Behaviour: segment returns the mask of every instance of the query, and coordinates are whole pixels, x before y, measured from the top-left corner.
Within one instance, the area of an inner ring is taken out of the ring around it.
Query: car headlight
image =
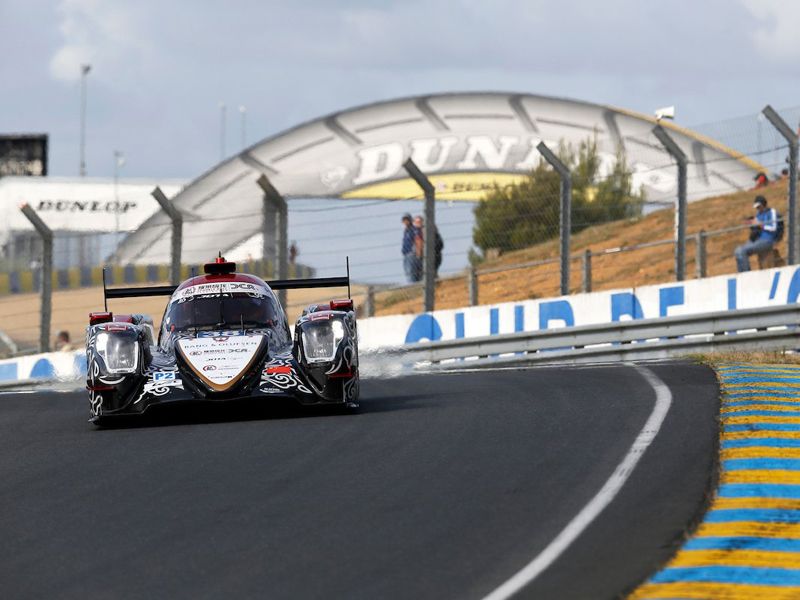
[[[104,361],[108,373],[115,374],[127,374],[135,372],[138,366],[138,360],[139,356],[137,340],[129,334],[113,334],[106,332],[100,332],[97,336],[95,344],[95,349]]]
[[[329,362],[333,360],[335,356],[337,348],[344,337],[344,329],[341,321],[333,319],[326,321],[311,322],[304,324],[302,332],[303,342],[303,347],[306,358],[310,363],[321,362]]]

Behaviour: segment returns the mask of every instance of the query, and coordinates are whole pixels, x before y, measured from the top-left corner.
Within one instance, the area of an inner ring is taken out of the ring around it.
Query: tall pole
[[[435,215],[435,188],[427,177],[410,158],[402,165],[423,191],[425,199],[425,206],[424,210],[425,218],[423,226],[423,270],[424,292],[424,312],[430,312],[434,310],[435,302],[435,281],[436,273],[435,240],[436,236]]]
[[[113,154],[114,158],[114,188],[115,210],[115,262],[119,262],[119,259],[117,249],[120,243],[120,205],[118,189],[119,170],[124,163],[124,157],[121,151],[114,150]]]
[[[685,272],[687,209],[687,168],[688,160],[686,155],[661,125],[657,125],[652,131],[655,136],[661,143],[669,154],[676,160],[678,167],[678,192],[676,201],[675,216],[675,272],[677,281],[685,281]]]
[[[156,187],[151,193],[172,222],[171,251],[171,270],[170,277],[172,285],[178,285],[181,281],[181,275],[180,271],[181,264],[182,234],[183,216],[180,212],[170,201],[160,188]]]
[[[79,173],[81,177],[86,176],[87,172],[86,167],[85,152],[86,106],[87,76],[91,69],[91,64],[83,64],[81,67],[81,92],[80,115],[80,156]]]
[[[247,110],[244,105],[240,105],[238,109],[240,114],[241,138],[241,149],[244,149],[246,146],[246,118]]]
[[[220,113],[220,161],[224,160],[226,153],[225,147],[226,145],[226,107],[225,103],[221,102],[219,103]]]
[[[43,244],[43,252],[41,272],[41,293],[40,330],[40,339],[39,344],[40,352],[48,352],[50,348],[50,332],[52,305],[52,276],[53,254],[53,234],[51,229],[45,224],[32,207],[24,203],[19,209],[34,227],[41,237]]]
[[[771,106],[767,105],[762,111],[764,115],[786,140],[789,146],[789,171],[788,194],[788,260],[789,264],[798,264],[798,250],[800,250],[800,233],[797,222],[797,189],[798,167],[798,136],[782,118]]]
[[[570,271],[570,247],[571,225],[571,207],[572,187],[571,174],[568,167],[548,148],[544,142],[540,142],[537,146],[537,150],[556,171],[560,177],[560,272],[560,295],[569,295]]]
[[[268,229],[274,230],[275,240],[274,254],[276,263],[276,278],[281,280],[288,279],[288,208],[285,200],[265,175],[261,175],[256,182],[263,191],[263,229],[266,241]],[[279,300],[285,309],[287,305],[287,289],[279,289],[278,294]],[[266,265],[268,246],[265,244],[263,250],[263,260]],[[274,223],[270,226],[269,219],[274,216]]]

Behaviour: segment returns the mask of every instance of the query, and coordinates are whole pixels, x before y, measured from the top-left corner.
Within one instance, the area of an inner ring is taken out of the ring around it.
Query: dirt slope
[[[592,257],[592,291],[653,284],[674,280],[674,247],[668,244],[645,249]],[[763,194],[782,216],[786,216],[786,182],[779,182],[763,190],[742,192],[690,203],[688,209],[688,232],[690,236],[702,230],[709,231],[742,225],[745,217],[754,214],[753,199],[756,194]],[[635,221],[619,221],[589,228],[572,237],[572,254],[582,254],[586,248],[596,251],[673,238],[674,209],[657,211]],[[480,304],[558,296],[559,292],[559,267],[558,263],[479,276],[479,300]],[[747,230],[707,238],[707,272],[709,276],[736,272],[733,249],[747,239]],[[484,262],[479,269],[487,269],[520,263],[558,257],[558,241],[551,241],[509,253],[495,260]],[[413,313],[422,310],[421,292],[397,291],[379,293],[377,300],[377,314]],[[454,308],[469,305],[466,276],[442,281],[437,285],[436,309]],[[575,293],[581,291],[581,260],[572,260],[570,292]],[[695,245],[691,238],[687,245],[686,278],[695,278]],[[778,246],[781,256],[786,257],[786,237]],[[758,267],[754,256],[751,260],[754,269]]]

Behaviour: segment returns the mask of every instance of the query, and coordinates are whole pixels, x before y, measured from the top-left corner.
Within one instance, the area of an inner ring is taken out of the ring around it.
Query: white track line
[[[656,402],[650,416],[623,460],[600,490],[544,550],[522,569],[483,599],[486,600],[504,600],[511,597],[533,581],[555,561],[611,502],[627,480],[638,462],[659,431],[672,403],[672,395],[667,385],[650,370],[642,366],[632,365],[646,379],[656,392]]]

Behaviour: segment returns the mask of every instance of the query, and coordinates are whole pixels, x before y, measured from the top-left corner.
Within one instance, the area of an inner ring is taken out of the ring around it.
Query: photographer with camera
[[[749,255],[760,254],[771,251],[775,243],[783,237],[783,223],[775,209],[767,207],[767,200],[761,195],[755,197],[754,206],[757,212],[756,216],[746,219],[751,226],[749,242],[736,247],[734,254],[739,272],[750,271]]]

